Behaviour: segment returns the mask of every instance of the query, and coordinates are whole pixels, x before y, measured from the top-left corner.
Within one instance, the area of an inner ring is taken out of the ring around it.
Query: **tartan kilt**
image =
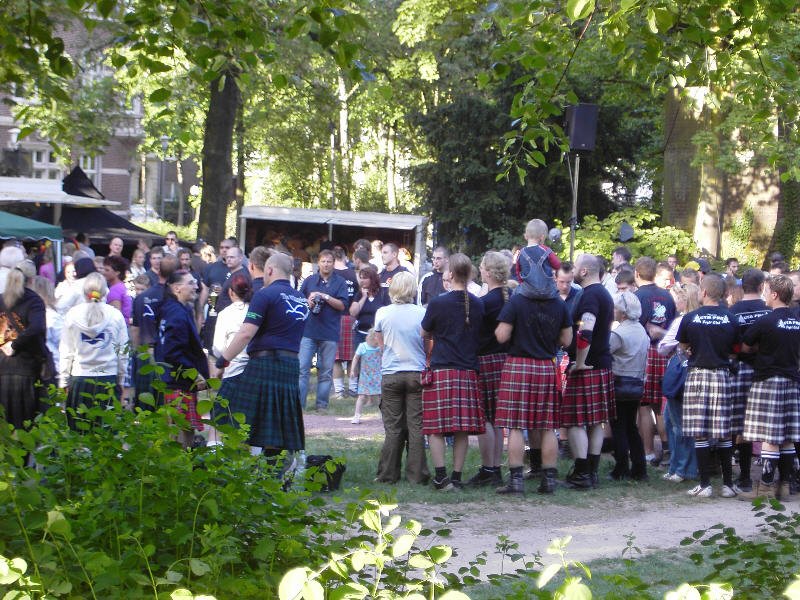
[[[745,416],[749,393],[753,384],[754,371],[752,366],[744,362],[739,362],[739,367],[736,375],[731,375],[730,381],[731,389],[731,429],[732,435],[738,435],[743,433],[744,428]]]
[[[723,368],[718,369],[689,368],[684,390],[683,413],[683,424],[684,436],[698,438],[727,439],[731,437],[731,394],[730,375],[728,369]]]
[[[494,423],[500,383],[503,367],[508,355],[505,353],[492,354],[479,356],[479,367],[478,384],[485,416],[487,422]]]
[[[662,356],[658,354],[656,346],[650,345],[648,349],[646,367],[646,374],[644,386],[644,393],[641,401],[641,405],[652,405],[654,409],[660,414],[663,399],[662,384],[664,374],[669,358],[668,356]]]
[[[423,406],[423,435],[443,435],[463,432],[473,435],[483,434],[485,430],[485,417],[478,387],[477,372],[472,370],[446,369],[434,369],[432,373],[433,383],[429,386],[423,388],[422,400]]]
[[[176,389],[170,389],[165,392],[164,397],[165,404],[169,404],[173,405],[184,415],[191,426],[191,428],[200,431],[204,431],[204,425],[197,410],[197,394],[193,392]]]
[[[511,429],[523,429],[531,430],[554,429],[559,426],[559,409],[561,402],[561,392],[557,366],[554,359],[538,359],[518,357],[508,357],[503,368],[498,396],[495,426]]]
[[[744,435],[745,440],[762,442],[779,445],[789,442],[800,442],[800,391],[797,382],[784,377],[772,377],[766,380],[754,382],[747,401],[747,409],[744,421]]]
[[[349,315],[343,315],[340,320],[340,334],[335,361],[351,361],[355,352],[353,333],[354,318]]]
[[[299,390],[299,362],[297,358],[285,356],[260,356],[250,358],[243,372],[226,384],[226,379],[218,393],[218,397],[228,397],[230,414],[239,412],[244,414],[246,423],[250,426],[250,431],[248,443],[253,446],[283,449],[295,451],[304,449],[304,425]]]
[[[66,406],[73,409],[77,409],[81,404],[90,407],[100,404],[107,406],[111,404],[113,400],[121,397],[120,390],[116,383],[117,377],[113,375],[109,376],[74,376],[70,377]],[[109,395],[113,396],[96,403],[96,395]]]
[[[17,374],[0,374],[0,420],[4,420],[12,425],[17,429],[24,429],[23,425],[25,421],[31,421],[41,412],[40,401],[40,394],[36,387],[37,376],[21,373]]]
[[[568,374],[560,412],[560,427],[579,427],[597,425],[612,420],[616,417],[616,412],[612,371],[608,369],[589,369],[591,370],[573,371]]]

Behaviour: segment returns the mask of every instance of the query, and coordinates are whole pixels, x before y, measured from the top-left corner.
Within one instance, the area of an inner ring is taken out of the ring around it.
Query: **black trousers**
[[[612,474],[617,477],[625,477],[640,478],[646,476],[646,464],[643,444],[637,428],[636,421],[640,399],[626,399],[616,399],[616,418],[611,423],[614,442],[614,451],[616,463]]]

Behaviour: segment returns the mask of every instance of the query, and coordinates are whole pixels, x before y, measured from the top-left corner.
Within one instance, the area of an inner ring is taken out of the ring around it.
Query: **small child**
[[[537,299],[555,298],[558,293],[555,283],[554,274],[561,266],[560,260],[552,250],[544,244],[548,232],[547,225],[541,219],[533,219],[526,225],[525,237],[529,245],[521,250],[514,267],[514,271],[520,284],[514,293],[521,293],[527,297]],[[534,269],[538,270],[541,260],[541,270],[539,274],[544,276],[544,282],[540,281],[535,276]]]
[[[371,404],[375,397],[379,397],[381,393],[381,373],[382,351],[378,343],[378,337],[374,329],[370,329],[366,337],[366,341],[361,343],[356,350],[352,363],[351,372],[358,377],[358,395],[355,407],[355,414],[351,421],[352,424],[360,424],[361,411],[365,404]]]

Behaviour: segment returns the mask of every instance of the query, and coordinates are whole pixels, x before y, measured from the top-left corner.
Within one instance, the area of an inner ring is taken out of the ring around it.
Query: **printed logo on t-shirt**
[[[650,322],[654,324],[660,324],[665,322],[667,313],[667,307],[663,304],[657,301],[653,303],[652,317],[651,315]]]
[[[769,310],[759,310],[750,312],[740,313],[737,316],[737,320],[740,325],[748,325],[757,319],[769,313]]]
[[[703,325],[717,326],[730,324],[730,320],[727,315],[711,314],[696,314],[691,322]]]
[[[305,299],[284,293],[279,294],[287,307],[285,313],[294,317],[295,320],[302,321],[307,319],[309,312],[308,306]]]
[[[777,324],[777,328],[792,331],[800,331],[800,321],[793,318],[783,319],[778,320]]]
[[[110,341],[110,337],[104,332],[100,332],[95,336],[91,336],[82,332],[81,332],[80,336],[81,342],[100,348],[106,347]]]

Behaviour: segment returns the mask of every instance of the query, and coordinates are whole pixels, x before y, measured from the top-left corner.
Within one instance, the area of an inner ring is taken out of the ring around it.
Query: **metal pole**
[[[577,220],[577,207],[578,185],[579,176],[580,154],[576,152],[575,161],[575,170],[572,179],[572,210],[570,222],[570,262],[574,263],[574,250]]]

